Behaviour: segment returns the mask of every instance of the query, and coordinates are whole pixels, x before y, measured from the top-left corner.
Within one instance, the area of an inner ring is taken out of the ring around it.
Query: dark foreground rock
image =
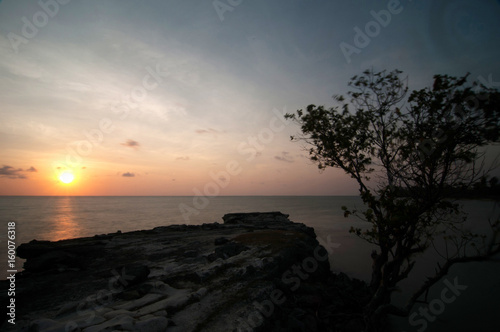
[[[1,331],[82,331],[86,332],[113,331],[361,331],[363,327],[360,315],[368,290],[363,282],[351,280],[344,275],[333,275],[330,271],[328,253],[318,243],[313,229],[287,220],[288,216],[278,212],[224,215],[225,224],[179,225],[156,228],[152,230],[113,234],[54,242],[33,241],[18,248],[18,256],[26,259],[25,271],[16,275],[16,326],[4,321]]]

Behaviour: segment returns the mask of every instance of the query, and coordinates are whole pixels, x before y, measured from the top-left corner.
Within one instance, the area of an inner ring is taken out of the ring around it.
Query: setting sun
[[[67,184],[71,183],[74,179],[74,175],[70,172],[66,171],[66,172],[61,173],[59,177],[60,181]]]

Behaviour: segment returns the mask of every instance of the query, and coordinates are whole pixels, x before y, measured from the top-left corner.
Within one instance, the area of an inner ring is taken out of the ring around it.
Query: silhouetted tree
[[[457,78],[445,75],[435,75],[433,87],[414,91],[407,97],[408,88],[399,70],[390,72],[365,71],[362,75],[353,77],[349,84],[348,100],[342,96],[333,96],[339,106],[331,108],[309,105],[306,110],[298,110],[296,114],[287,114],[286,118],[296,121],[301,127],[302,135],[291,140],[302,140],[310,144],[310,159],[317,163],[319,168],[335,167],[344,170],[357,184],[365,207],[355,212],[343,206],[346,216],[354,214],[369,223],[369,229],[351,228],[352,232],[379,248],[372,253],[373,267],[371,286],[373,293],[371,300],[366,306],[364,315],[368,330],[375,331],[382,317],[387,314],[408,315],[416,300],[448,272],[449,268],[455,263],[486,259],[500,252],[499,222],[490,223],[494,231],[489,243],[483,242],[473,254],[463,248],[479,239],[477,234],[460,232],[460,224],[466,220],[455,216],[460,210],[459,205],[446,199],[446,188],[469,188],[484,175],[481,165],[483,159],[477,148],[499,140],[500,117],[499,110],[500,100],[498,91],[476,84],[466,87],[467,76]],[[445,263],[437,267],[435,272],[409,300],[407,306],[400,308],[391,304],[391,294],[399,282],[407,277],[415,265],[415,255],[424,251],[433,243],[436,235],[447,231],[446,238],[456,244],[456,253],[447,255]]]

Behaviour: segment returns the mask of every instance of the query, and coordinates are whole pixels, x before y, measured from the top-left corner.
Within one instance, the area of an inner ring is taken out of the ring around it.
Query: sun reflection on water
[[[73,197],[62,197],[57,200],[57,204],[55,206],[55,214],[54,219],[53,230],[51,236],[52,240],[55,241],[64,239],[75,238],[80,236],[80,226],[76,219],[74,210],[74,206]]]

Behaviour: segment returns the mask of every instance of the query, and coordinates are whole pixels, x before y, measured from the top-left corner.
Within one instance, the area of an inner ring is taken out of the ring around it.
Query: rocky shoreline
[[[331,274],[327,250],[317,242],[314,229],[288,220],[288,215],[278,212],[226,214],[223,218],[225,222],[199,225],[174,225],[139,231],[109,234],[54,242],[34,240],[18,247],[17,256],[26,259],[25,270],[17,275],[17,317],[15,326],[4,320],[1,331],[82,331],[87,332],[110,331],[359,331],[363,329],[361,311],[369,293],[365,282],[350,279],[344,274]],[[7,286],[6,282],[2,282],[2,297]]]

